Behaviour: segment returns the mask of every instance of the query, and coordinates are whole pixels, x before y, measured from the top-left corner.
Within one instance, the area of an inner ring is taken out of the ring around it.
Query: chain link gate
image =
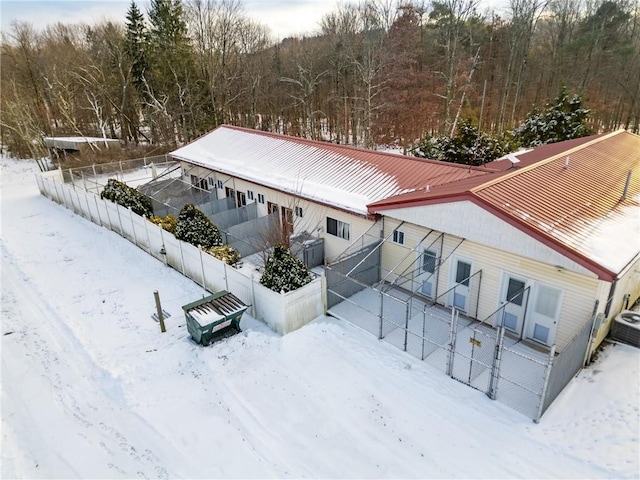
[[[459,318],[459,312],[452,307],[451,328],[451,344],[447,372],[449,376],[463,383],[492,396],[492,379],[496,361],[496,348],[499,338],[499,331],[483,325],[476,326],[472,325],[465,326],[458,332]]]

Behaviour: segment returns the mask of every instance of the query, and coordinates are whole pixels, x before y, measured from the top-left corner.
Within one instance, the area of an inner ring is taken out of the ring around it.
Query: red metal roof
[[[477,178],[466,179],[433,188],[430,192],[415,192],[380,201],[369,206],[371,212],[468,199],[488,209],[564,253],[598,274],[601,278],[612,277],[621,272],[640,252],[640,137],[625,131],[619,131],[611,134],[589,137],[580,141],[560,142],[552,148],[539,147],[528,153],[524,167],[511,169]],[[629,174],[630,178],[625,199],[621,200]]]
[[[444,184],[489,173],[486,168],[461,165],[369,150],[248,129],[224,125],[170,154],[175,158],[284,191],[318,202],[364,215],[368,214],[367,205],[382,199],[431,186]]]

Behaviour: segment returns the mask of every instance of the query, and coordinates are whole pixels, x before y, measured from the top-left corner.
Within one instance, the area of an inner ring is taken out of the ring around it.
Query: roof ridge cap
[[[475,193],[508,179],[527,172],[552,162],[564,156],[568,156],[576,152],[617,135],[627,131],[623,129],[619,129],[600,136],[582,144],[563,151],[548,158],[519,169],[514,170],[478,186],[470,189],[470,193]]]

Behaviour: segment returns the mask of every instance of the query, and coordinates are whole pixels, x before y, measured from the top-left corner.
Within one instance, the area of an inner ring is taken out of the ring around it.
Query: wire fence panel
[[[592,322],[588,322],[582,328],[555,358],[553,361],[553,367],[550,374],[548,386],[541,410],[541,414],[545,411],[562,390],[583,366],[585,361],[591,333]]]

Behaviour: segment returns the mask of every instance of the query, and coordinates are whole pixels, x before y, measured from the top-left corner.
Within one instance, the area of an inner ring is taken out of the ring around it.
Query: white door
[[[437,258],[437,253],[435,250],[424,248],[418,259],[419,265],[419,273],[416,281],[419,292],[431,299],[435,299],[436,291],[436,271],[438,259]]]
[[[472,268],[472,264],[466,260],[457,259],[453,261],[451,280],[450,284],[451,292],[449,295],[449,304],[464,312],[468,312],[468,307],[470,292],[470,279]]]
[[[549,346],[551,346],[555,340],[555,336],[562,298],[562,290],[545,285],[537,284],[535,290],[533,297],[533,304],[527,319],[525,330],[526,337]]]
[[[503,281],[502,292],[500,301],[504,308],[501,320],[506,329],[521,336],[522,332],[527,304],[527,298],[528,292],[526,279],[509,274],[505,274]]]

